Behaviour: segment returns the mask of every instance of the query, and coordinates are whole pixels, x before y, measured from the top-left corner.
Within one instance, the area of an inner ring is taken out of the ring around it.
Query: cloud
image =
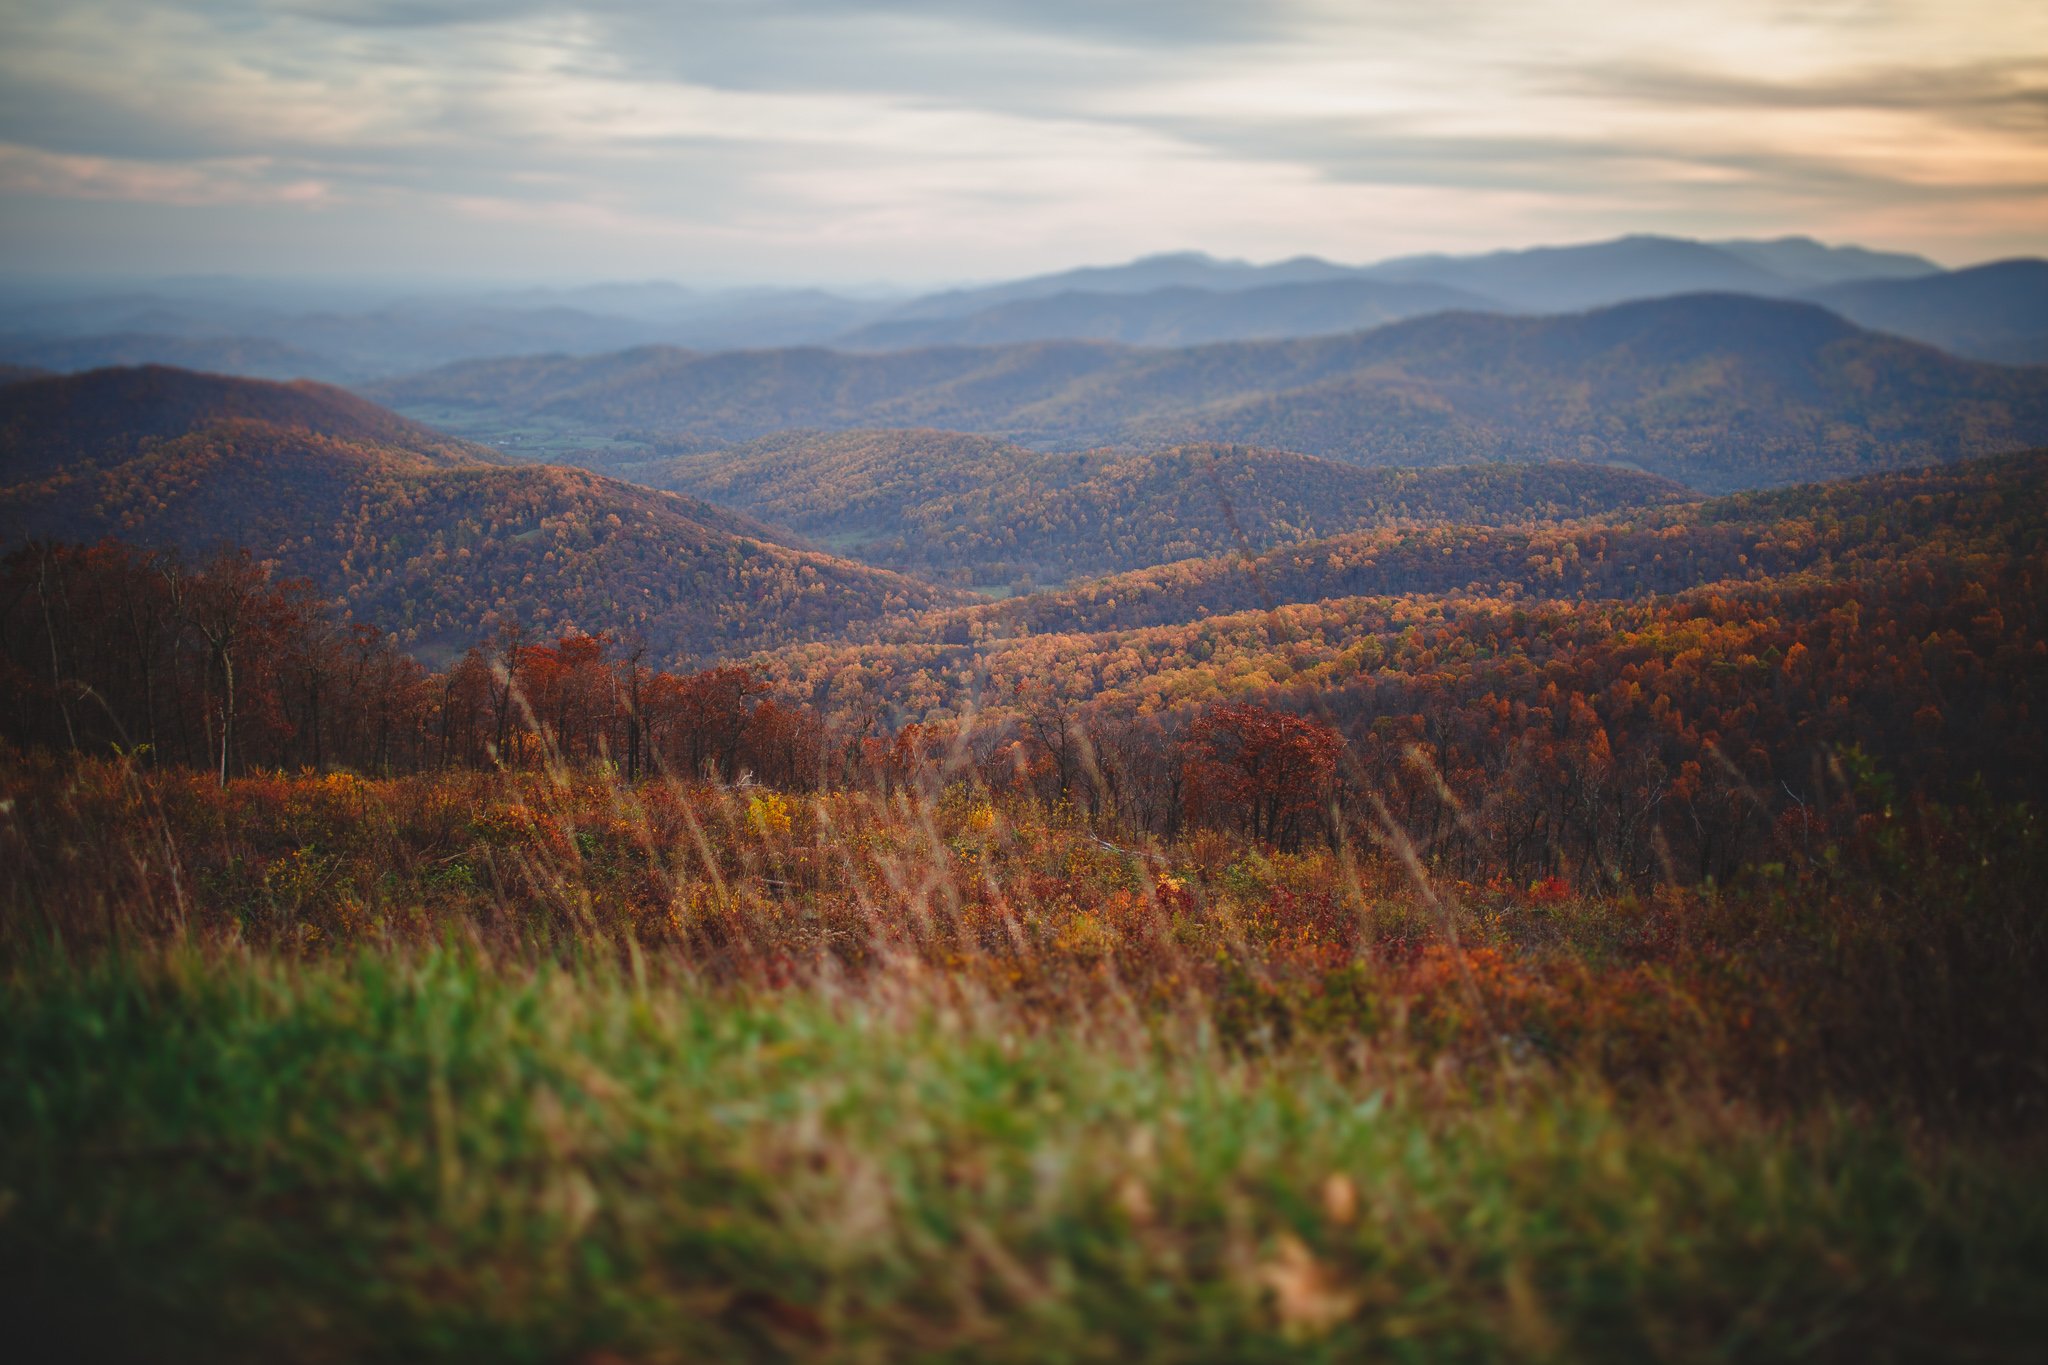
[[[699,273],[794,278],[992,274],[1071,262],[1078,254],[1192,246],[1269,257],[1308,249],[1351,259],[1425,247],[1476,248],[1623,230],[1823,231],[1972,256],[2048,247],[2048,227],[2026,227],[2024,207],[2048,203],[2048,12],[2029,0],[1705,0],[1657,5],[1618,0],[1539,6],[1495,0],[687,0],[297,0],[33,0],[0,15],[0,188],[37,206],[0,222],[15,261],[124,238],[165,263],[201,246],[164,206],[243,203],[281,214],[270,254],[287,261],[312,217],[390,227],[354,250],[399,258],[521,259],[555,272],[581,241],[594,273],[672,267],[682,243]],[[445,248],[482,223],[495,234],[488,251]]]
[[[0,145],[0,194],[166,205],[276,204],[315,205],[330,197],[331,187],[320,180],[277,175],[275,166],[259,159],[170,164],[54,154],[27,147]]]

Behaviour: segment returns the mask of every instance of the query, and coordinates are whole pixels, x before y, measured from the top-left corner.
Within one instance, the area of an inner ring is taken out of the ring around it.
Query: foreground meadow
[[[64,1358],[631,1361],[723,1359],[2026,1359],[2048,1325],[2048,1178],[2039,1157],[2048,938],[2035,911],[2045,849],[2029,809],[1995,805],[1889,807],[1853,791],[1738,884],[1592,897],[1557,881],[1475,883],[1440,877],[1388,837],[1280,856],[1212,831],[1169,847],[1105,842],[1070,811],[975,790],[799,795],[568,772],[208,778],[121,763],[11,756],[0,766],[6,926],[0,1026],[0,1288],[14,1334]]]

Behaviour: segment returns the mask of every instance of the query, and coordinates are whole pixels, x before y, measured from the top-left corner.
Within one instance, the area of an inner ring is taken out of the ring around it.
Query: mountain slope
[[[1902,280],[1867,280],[1816,290],[1809,297],[1861,325],[1926,342],[1965,356],[2014,364],[2048,364],[2048,260],[2017,259],[1921,278]]]
[[[1432,255],[1397,259],[1364,269],[1368,278],[1433,283],[1481,294],[1515,310],[1546,313],[1582,310],[1628,301],[1699,292],[1736,292],[1775,298],[1850,279],[1899,278],[1938,273],[1940,268],[1920,257],[1848,247],[1829,247],[1808,238],[1707,242],[1650,235],[1635,235],[1606,241],[1463,256]]]
[[[1773,239],[1737,239],[1708,241],[1709,246],[1770,271],[1791,282],[1816,287],[1851,281],[1883,279],[1908,279],[1941,275],[1942,268],[1924,257],[1908,253],[1871,250],[1856,246],[1828,246],[1808,237],[1796,236]]]
[[[872,641],[787,645],[758,662],[790,692],[830,705],[849,676],[914,720],[942,715],[972,696],[1013,695],[1020,686],[1050,684],[1076,697],[1112,694],[1154,713],[1220,692],[1328,685],[1328,668],[1365,678],[1377,673],[1410,630],[1441,625],[1474,610],[1497,615],[1527,642],[1543,634],[1546,603],[1647,602],[1661,610],[1692,592],[1716,620],[1770,619],[1772,593],[1883,582],[1898,609],[1930,601],[1928,571],[1938,567],[1959,594],[2004,575],[2024,592],[2024,564],[2042,554],[2040,528],[2048,517],[2048,451],[2032,452],[1548,526],[1395,528],[1143,570],[1054,592],[894,621]],[[1469,668],[1485,692],[1526,673],[1452,633],[1406,664],[1415,673]],[[1982,665],[1956,640],[1929,640],[1959,687]],[[1666,655],[1699,650],[1711,634],[1685,627],[1661,641]],[[1771,690],[1777,659],[1747,659],[1753,686]],[[1853,611],[1839,622],[1852,636],[1860,628]],[[1760,605],[1740,604],[1754,590]]]
[[[2012,370],[1962,360],[1916,344],[1861,330],[1814,306],[1729,295],[1700,295],[1628,304],[1584,315],[1526,319],[1445,315],[1398,324],[1358,339],[1347,371],[1285,392],[1218,400],[1184,416],[1150,418],[1141,433],[1151,440],[1202,438],[1254,441],[1364,462],[1421,464],[1473,458],[1580,458],[1628,462],[1710,493],[1851,475],[2036,445],[2048,439],[2048,370]]]
[[[121,435],[101,420],[92,427],[103,451],[134,450],[38,473],[0,489],[0,541],[112,538],[201,556],[227,544],[242,546],[344,603],[353,616],[396,630],[408,649],[440,658],[514,621],[546,632],[569,628],[643,635],[660,659],[702,659],[825,634],[894,612],[958,600],[957,595],[890,573],[783,544],[755,521],[683,496],[625,484],[580,470],[541,466],[500,467],[242,416],[217,419],[150,440],[141,432],[171,432],[184,420],[172,402],[153,409],[132,387],[134,431]],[[178,386],[162,375],[148,382],[185,400],[211,390],[214,412],[281,402],[270,385]],[[47,450],[80,425],[69,411],[43,405],[45,424],[18,409],[8,430],[22,448]]]
[[[1464,592],[1542,597],[1634,597],[1682,592],[1712,582],[1764,579],[1827,564],[1837,576],[1904,551],[1941,543],[2019,554],[2027,548],[2048,509],[2048,453],[2038,452],[1750,494],[1547,526],[1448,526],[1378,529],[1274,548],[1254,558],[1227,556],[1139,570],[1059,592],[965,609],[987,632],[1001,635],[1115,629],[1190,621],[1214,614],[1364,595]],[[932,624],[919,621],[898,629],[902,638],[931,637]]]
[[[322,354],[266,337],[224,336],[187,336],[132,332],[0,342],[0,358],[32,364],[45,370],[73,373],[105,368],[156,365],[242,377],[277,380],[306,378],[325,379],[350,375],[350,368]]]
[[[1632,506],[1667,503],[1683,495],[1678,486],[1649,475],[1585,465],[1495,464],[1426,470],[1369,470],[1278,450],[1200,444],[1142,453],[1121,449],[1049,455],[992,438],[915,430],[785,434],[731,450],[688,455],[636,470],[636,479],[713,499],[788,526],[862,560],[939,579],[987,585],[1064,580],[1246,548],[1255,549],[1375,525],[1423,521],[1489,523],[1580,516]]]
[[[1316,283],[1357,277],[1356,269],[1305,256],[1266,265],[1215,258],[1199,251],[1149,255],[1120,265],[1085,267],[981,286],[939,292],[913,299],[892,309],[885,320],[959,318],[993,307],[1066,294],[1142,294],[1164,289],[1185,288],[1214,292],[1250,289],[1270,285]]]
[[[1589,308],[1635,299],[1705,291],[1740,292],[1766,296],[1790,292],[1793,286],[1774,270],[1701,242],[1651,236],[1632,236],[1609,242],[1509,251],[1466,257],[1424,256],[1387,262],[1369,269],[1371,278],[1448,286],[1484,295],[1516,310],[1548,313]]]
[[[1151,346],[1187,345],[1213,341],[1307,336],[1361,330],[1403,318],[1452,309],[1487,309],[1491,302],[1468,292],[1439,285],[1338,278],[1329,282],[1273,284],[1231,291],[1178,286],[1139,293],[1072,292],[993,305],[960,317],[882,321],[846,334],[836,343],[852,349],[886,349],[941,345],[982,345],[1057,339],[1099,340]]]
[[[1052,450],[1127,443],[1154,448],[1207,440],[1275,447],[1366,465],[1416,466],[1480,461],[1565,459],[1627,463],[1710,492],[1848,475],[2048,442],[2048,373],[1964,361],[1923,346],[1861,330],[1812,304],[1730,295],[1695,295],[1630,304],[1581,315],[1532,318],[1443,313],[1355,335],[1148,351],[1073,341],[867,354],[809,350],[708,355],[651,349],[583,360],[531,359],[456,366],[370,390],[388,403],[489,417],[536,415],[608,438],[624,432],[680,452],[729,446],[792,428],[937,427],[995,435]]]
[[[438,465],[502,463],[505,458],[492,449],[450,437],[402,417],[345,390],[308,381],[280,384],[153,366],[28,379],[0,389],[0,484],[51,474],[63,468],[116,463],[132,457],[151,443],[180,437],[224,421],[252,420],[282,429],[405,452]]]

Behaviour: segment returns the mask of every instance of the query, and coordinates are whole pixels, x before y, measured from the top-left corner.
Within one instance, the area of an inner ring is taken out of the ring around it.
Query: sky
[[[1793,234],[1924,253],[1949,265],[2048,251],[2048,4],[2030,0],[602,0],[598,0],[11,0],[0,12],[0,256],[18,275],[210,273],[557,281],[662,277],[692,283],[925,284],[1000,277],[1183,248],[1266,261],[1308,252],[1351,263],[1418,251],[1470,251],[1648,232],[1714,237]]]

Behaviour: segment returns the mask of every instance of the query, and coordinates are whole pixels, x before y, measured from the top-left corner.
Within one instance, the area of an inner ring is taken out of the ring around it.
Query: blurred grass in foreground
[[[0,755],[0,1337],[20,1360],[677,1362],[707,1360],[2035,1360],[2048,1333],[2047,917],[2048,842],[2031,807],[1897,802],[1872,782],[1736,883],[1601,896],[1563,883],[1457,882],[1365,842],[1283,855],[1210,832],[1171,846],[1107,843],[1073,812],[969,789],[788,797],[753,787],[621,782],[600,772],[259,775],[230,783],[123,762]]]
[[[16,959],[0,991],[0,1289],[11,1339],[62,1343],[61,1357],[210,1360],[1271,1360],[2026,1359],[2048,1332],[2048,1171],[2009,1147],[1916,1144],[1895,1127],[1824,1109],[1793,1120],[1674,1094],[1622,1104],[1597,1084],[1554,1075],[1538,1084],[1317,1052],[1262,1054],[1216,1044],[1202,1021],[1088,1010],[1059,1027],[1031,1027],[1002,1001],[900,988],[767,994],[652,984],[619,965],[494,965],[470,950],[361,951],[306,961],[178,946],[107,953],[79,966],[31,953]]]

